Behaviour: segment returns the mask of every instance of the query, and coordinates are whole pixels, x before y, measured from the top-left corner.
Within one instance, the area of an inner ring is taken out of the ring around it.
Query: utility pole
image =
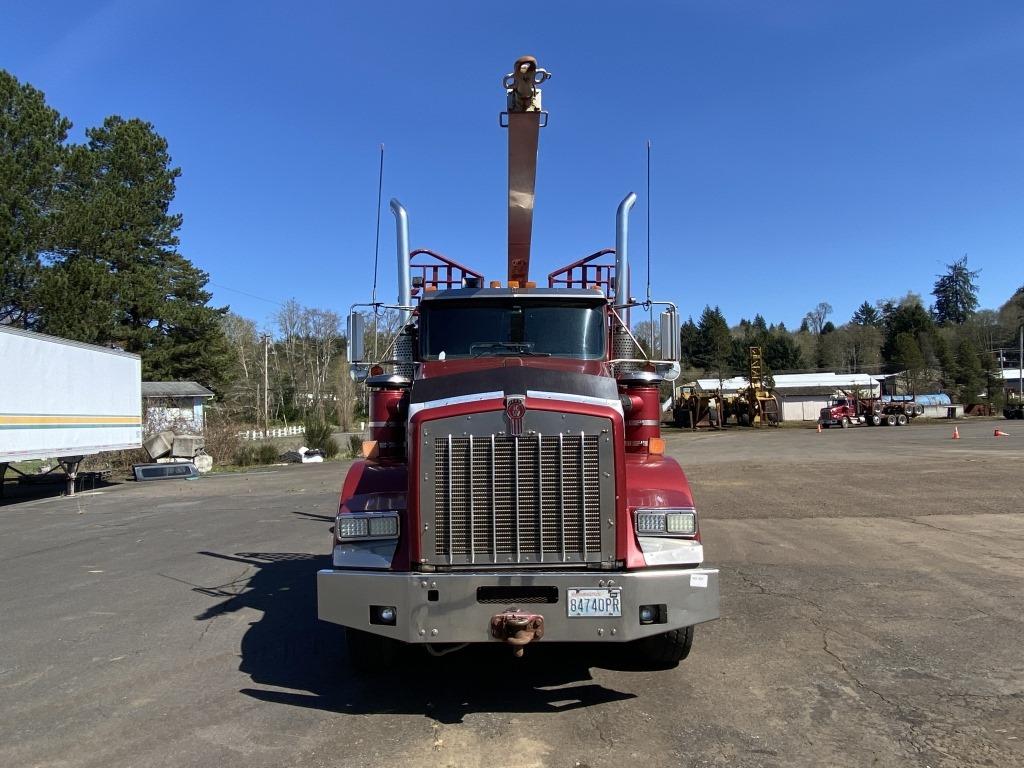
[[[269,349],[269,334],[263,333],[262,338],[264,345],[264,383],[263,387],[264,391],[264,401],[263,405],[264,425],[265,435],[269,430],[269,390],[268,386],[269,378],[268,372]]]

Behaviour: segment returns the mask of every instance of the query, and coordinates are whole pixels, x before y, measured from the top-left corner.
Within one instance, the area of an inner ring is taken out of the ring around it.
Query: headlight
[[[399,532],[399,521],[397,512],[380,512],[378,513],[347,513],[339,514],[336,519],[336,537],[338,541],[384,539],[398,538]]]
[[[697,532],[696,512],[691,509],[637,509],[634,514],[635,530],[638,535],[660,536],[693,537]]]

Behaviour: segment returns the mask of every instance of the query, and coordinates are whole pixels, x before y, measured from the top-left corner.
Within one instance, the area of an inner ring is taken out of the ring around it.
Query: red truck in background
[[[898,395],[889,400],[876,397],[863,398],[853,395],[846,395],[832,399],[829,406],[820,410],[819,422],[823,427],[840,426],[845,429],[852,425],[891,426],[904,426],[912,419],[923,413],[923,407],[911,399],[899,399]]]
[[[504,80],[508,106],[500,121],[509,131],[508,280],[484,285],[484,276],[435,252],[409,249],[408,216],[399,202],[390,201],[397,222],[398,304],[356,305],[348,318],[349,361],[370,392],[370,439],[345,479],[334,529],[332,567],[317,574],[318,616],[345,627],[350,661],[358,668],[385,665],[402,644],[421,644],[438,654],[472,643],[505,643],[521,656],[524,646],[539,641],[629,644],[636,658],[664,667],[689,655],[695,625],[719,617],[719,571],[704,565],[699,519],[687,478],[676,460],[666,456],[660,433],[660,383],[678,377],[679,322],[671,302],[636,302],[629,293],[628,217],[637,195],[630,193],[617,207],[615,248],[602,250],[549,274],[547,286],[537,286],[528,276],[539,128],[546,124],[538,87],[549,75],[524,56]],[[359,306],[400,312],[402,328],[381,359],[367,359]],[[647,357],[628,326],[631,308],[661,305],[662,360]]]

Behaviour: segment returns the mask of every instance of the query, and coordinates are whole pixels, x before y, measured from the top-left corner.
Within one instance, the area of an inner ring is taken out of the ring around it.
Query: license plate
[[[621,617],[621,588],[588,588],[586,589],[567,589],[567,605],[568,617]]]

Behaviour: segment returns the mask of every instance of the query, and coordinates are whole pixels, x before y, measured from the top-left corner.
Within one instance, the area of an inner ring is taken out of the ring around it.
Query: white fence
[[[287,437],[304,434],[306,429],[303,425],[289,427],[271,428],[267,430],[254,430],[239,432],[238,435],[242,440],[261,440],[270,438]]]

